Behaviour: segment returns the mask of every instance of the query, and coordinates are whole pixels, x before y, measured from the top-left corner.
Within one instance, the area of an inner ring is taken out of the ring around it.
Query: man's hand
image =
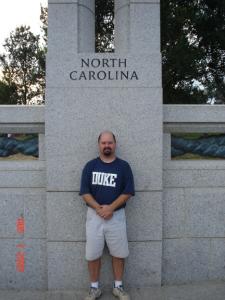
[[[112,218],[113,214],[113,210],[110,205],[101,205],[100,207],[96,209],[96,212],[98,215],[106,220],[108,220]]]

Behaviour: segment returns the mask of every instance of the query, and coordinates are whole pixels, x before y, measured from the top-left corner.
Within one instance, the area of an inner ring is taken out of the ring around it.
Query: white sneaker
[[[85,298],[85,300],[94,300],[100,297],[102,294],[101,290],[98,288],[91,287],[89,291],[89,293]]]
[[[118,286],[120,287],[115,287],[113,288],[113,292],[112,292],[114,296],[118,297],[119,299],[120,300],[130,300],[129,294],[124,291],[123,286]]]

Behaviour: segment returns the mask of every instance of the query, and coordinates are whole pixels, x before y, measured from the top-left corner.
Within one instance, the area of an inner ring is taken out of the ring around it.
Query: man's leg
[[[101,265],[101,258],[99,258],[97,259],[92,261],[88,261],[88,267],[90,279],[91,282],[97,282],[99,281]]]
[[[120,258],[112,256],[112,263],[114,279],[116,281],[122,281],[124,270],[124,258]]]

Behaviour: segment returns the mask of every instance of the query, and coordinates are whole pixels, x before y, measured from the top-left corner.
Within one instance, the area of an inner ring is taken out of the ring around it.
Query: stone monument
[[[162,233],[162,98],[160,40],[160,0],[115,0],[115,53],[95,53],[95,0],[49,0],[48,50],[47,59],[47,82],[45,122],[47,182],[47,225],[48,289],[60,288],[64,289],[83,288],[88,287],[88,276],[86,262],[84,257],[85,243],[85,216],[86,208],[78,194],[82,167],[85,162],[97,156],[97,136],[102,130],[111,129],[118,138],[118,156],[126,160],[131,164],[134,174],[136,190],[136,195],[127,205],[128,234],[130,253],[127,262],[124,281],[126,285],[146,286],[161,285]],[[109,270],[111,263],[107,251],[105,251],[101,280],[105,286],[111,286],[112,279]]]

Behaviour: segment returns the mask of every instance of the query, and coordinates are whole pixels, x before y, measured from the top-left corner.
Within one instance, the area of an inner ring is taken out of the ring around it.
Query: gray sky
[[[17,26],[23,25],[27,25],[31,26],[31,30],[35,33],[39,33],[40,29],[40,23],[39,19],[40,15],[40,4],[47,7],[47,0],[0,0],[0,52],[1,54],[4,50],[3,46],[5,38],[9,37],[10,32],[14,30]]]

